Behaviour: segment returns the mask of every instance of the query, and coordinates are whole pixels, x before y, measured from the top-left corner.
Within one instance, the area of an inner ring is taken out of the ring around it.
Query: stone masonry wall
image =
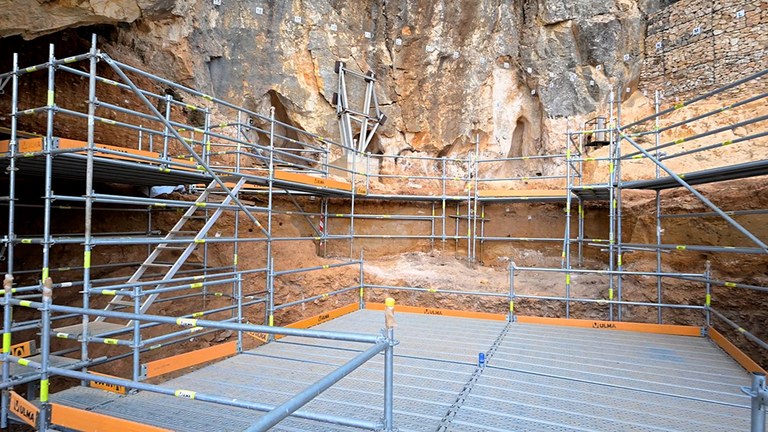
[[[768,68],[768,0],[680,0],[649,17],[646,42],[644,66],[641,75],[641,89],[650,91],[663,90],[665,97],[683,100],[716,88]],[[768,77],[764,77],[746,87],[749,93],[765,92],[768,88]]]

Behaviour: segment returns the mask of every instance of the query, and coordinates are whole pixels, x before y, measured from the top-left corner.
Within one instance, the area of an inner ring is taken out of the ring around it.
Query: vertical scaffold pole
[[[3,283],[4,295],[3,322],[3,334],[2,351],[3,355],[2,372],[3,382],[8,382],[10,378],[10,362],[9,358],[12,335],[11,331],[12,323],[12,306],[10,302],[12,294],[13,281],[14,261],[15,224],[16,176],[17,125],[18,107],[18,53],[13,53],[12,80],[11,121],[11,133],[9,145],[9,166],[8,170],[9,178],[8,225],[8,233],[6,241],[7,261],[7,272]],[[4,429],[8,427],[9,389],[3,389],[0,399],[0,428]]]
[[[168,153],[169,141],[171,134],[169,123],[171,119],[171,102],[174,98],[170,95],[166,95],[165,100],[165,115],[166,123],[164,128],[163,141],[163,148],[162,159],[168,159]]]
[[[570,318],[571,277],[569,270],[571,269],[571,254],[570,249],[571,221],[572,194],[567,190],[566,199],[566,206],[565,210],[566,216],[564,243],[564,251],[563,249],[566,270],[565,279],[566,311],[566,318]],[[566,183],[570,185],[572,173],[571,158],[571,151],[569,143],[570,130],[568,130],[568,135],[566,135]]]
[[[395,347],[394,332],[395,323],[394,312],[395,300],[390,297],[385,300],[385,332],[388,343],[385,351],[384,392],[384,426],[383,431],[394,431],[393,416],[394,372],[394,345]]]
[[[508,321],[511,322],[515,321],[514,308],[515,297],[514,282],[514,273],[516,266],[514,261],[511,261],[509,267],[509,294],[508,298],[509,306]]]
[[[93,247],[92,240],[93,196],[93,183],[95,135],[95,113],[97,105],[96,88],[97,60],[96,35],[92,34],[89,70],[89,87],[87,133],[85,203],[84,226],[83,284],[83,308],[90,308],[91,271],[90,271]],[[81,360],[85,362],[89,359],[88,338],[90,317],[85,314],[82,318],[82,332],[84,336],[81,345]],[[148,209],[148,230],[151,230],[151,205]],[[82,381],[81,386],[87,386],[88,382]],[[87,372],[87,368],[83,368],[82,372]]]
[[[358,152],[353,147],[352,151],[352,163],[351,184],[351,188],[349,233],[349,259],[352,260],[354,253],[354,223],[355,219],[354,215],[355,211],[356,187],[357,161],[357,156]]]
[[[266,311],[267,317],[267,325],[271,327],[274,326],[274,262],[272,257],[268,255],[267,258],[267,275],[266,279],[267,285],[268,299]],[[274,341],[274,335],[269,335],[269,341]]]
[[[616,236],[615,238],[616,246],[616,260],[617,270],[621,272],[623,268],[622,227],[622,199],[621,160],[621,142],[620,139],[615,147],[615,163],[614,168],[615,176],[616,194],[611,205],[614,207]],[[617,277],[617,298],[620,303],[623,298],[622,292],[623,286],[623,276],[620,272]],[[622,91],[620,91],[617,106],[617,110],[616,127],[620,129],[621,119]],[[624,307],[619,303],[618,310],[618,320],[621,321]]]
[[[446,157],[441,157],[442,193],[441,199],[442,207],[442,215],[441,222],[442,226],[441,243],[441,250],[443,253],[445,249],[446,237],[446,221],[447,217],[446,206]]]
[[[50,408],[48,399],[49,385],[50,329],[51,325],[49,308],[52,301],[52,282],[49,277],[51,238],[52,179],[53,175],[52,169],[53,155],[53,126],[55,111],[55,64],[54,45],[50,44],[49,49],[48,79],[47,94],[47,116],[45,154],[46,160],[44,206],[44,227],[42,273],[41,281],[43,293],[43,306],[41,310],[41,360],[40,383],[40,409],[38,426],[40,430],[44,432],[49,428]]]
[[[472,263],[476,262],[477,246],[477,232],[478,204],[477,200],[478,196],[479,178],[479,133],[476,132],[475,137],[474,167],[473,196],[472,229],[472,248],[471,261]]]
[[[615,91],[612,89],[609,96],[610,115],[609,126],[609,237],[608,241],[609,257],[609,271],[613,272],[615,268],[614,255],[615,227],[615,211],[613,205],[615,199],[614,174],[614,160],[613,158],[616,141],[614,131],[614,119]],[[609,301],[612,301],[614,297],[614,277],[612,273],[609,276],[609,291],[608,293]],[[609,303],[609,320],[613,322],[614,316],[614,307],[613,303]]]
[[[360,285],[359,290],[359,309],[365,309],[364,292],[364,285],[365,287],[364,278],[364,252],[361,247],[360,254],[359,280]]]
[[[656,214],[656,269],[657,273],[661,273],[662,269],[661,250],[662,224],[661,190],[656,190],[655,196]],[[655,111],[656,115],[655,120],[655,137],[656,157],[659,158],[660,154],[659,146],[661,145],[660,122],[659,116],[660,108],[660,94],[658,90],[655,93]],[[660,324],[663,322],[662,312],[663,294],[662,277],[658,275],[656,279],[657,289],[657,302],[659,305],[657,308],[657,323]],[[660,177],[660,167],[656,164],[655,171],[656,180]]]
[[[267,235],[268,233],[266,255],[272,258],[272,244],[273,200],[274,176],[274,170],[275,132],[275,107],[271,106],[270,109],[270,133],[269,137],[270,141],[270,145],[268,183],[267,229]]]
[[[708,259],[706,262],[705,275],[706,283],[705,290],[706,288],[705,299],[705,314],[707,328],[711,326],[711,313],[710,309],[711,305],[711,263]]]
[[[766,375],[761,372],[752,372],[752,383],[750,391],[751,399],[751,432],[765,432],[766,428],[766,406],[768,402],[768,389],[766,389]]]
[[[140,320],[136,319],[132,321],[133,326],[132,367],[132,377],[133,381],[140,381],[141,379],[140,351],[141,341],[141,335]],[[138,315],[141,313],[141,303],[142,291],[141,286],[137,285],[133,287],[133,293],[134,313]]]
[[[236,290],[235,295],[237,308],[236,311],[237,324],[242,324],[243,320],[243,306],[242,283],[242,276],[239,272],[236,276]],[[237,333],[237,352],[242,354],[243,350],[243,333],[241,329]]]

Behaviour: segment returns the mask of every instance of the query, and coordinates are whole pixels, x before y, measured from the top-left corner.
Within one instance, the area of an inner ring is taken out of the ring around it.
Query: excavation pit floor
[[[750,430],[750,399],[739,390],[752,382],[748,373],[708,338],[523,323],[407,313],[398,313],[395,334],[400,343],[395,349],[394,422],[399,431],[725,431]],[[276,405],[296,394],[368,347],[362,344],[292,337],[285,338],[163,383],[165,387]],[[124,396],[86,387],[76,387],[51,395],[52,402],[179,431],[242,431],[254,423],[263,413],[145,392]],[[383,414],[383,355],[368,362],[301,409],[308,412],[332,414],[378,422]],[[361,310],[319,325],[317,329],[351,332],[378,333],[383,324],[383,311]],[[283,431],[344,431],[353,429],[290,417],[272,429]],[[489,355],[485,368],[478,368],[478,355],[481,351]]]

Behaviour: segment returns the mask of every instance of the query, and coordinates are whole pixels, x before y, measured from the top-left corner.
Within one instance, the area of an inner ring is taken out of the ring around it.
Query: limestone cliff
[[[438,1],[410,0],[343,2],[336,0],[248,1],[196,1],[152,0],[88,1],[0,0],[0,36],[22,35],[26,40],[74,26],[109,25],[97,28],[112,55],[171,79],[209,91],[218,96],[263,112],[276,105],[282,121],[331,137],[338,135],[331,97],[336,87],[335,60],[342,60],[364,72],[372,69],[379,78],[377,94],[390,121],[382,131],[378,150],[394,155],[407,149],[435,155],[463,155],[478,134],[486,156],[511,156],[557,151],[562,145],[563,121],[554,118],[589,114],[605,103],[610,86],[634,87],[639,77],[647,14],[658,6],[654,0],[528,0],[522,1],[484,0],[460,0]]]

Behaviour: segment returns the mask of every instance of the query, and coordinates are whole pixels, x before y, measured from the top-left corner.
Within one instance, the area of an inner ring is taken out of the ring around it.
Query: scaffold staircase
[[[159,243],[129,279],[127,283],[139,282],[149,269],[167,269],[155,288],[159,288],[164,282],[172,279],[199,245],[203,243],[208,232],[246,182],[246,178],[241,178],[235,185],[212,214],[205,216],[198,215],[198,211],[205,209],[209,196],[219,187],[215,179],[206,187],[195,202],[190,206],[164,238],[164,240],[172,240],[184,238],[194,233],[194,237],[189,244],[183,245],[176,243]],[[133,302],[124,300],[125,296],[115,295],[104,309],[109,311],[124,307],[133,307]],[[146,297],[141,304],[140,312],[145,313],[160,294],[154,293]],[[158,260],[165,252],[181,251],[173,263],[166,263]],[[205,220],[203,227],[197,230],[184,229],[191,220]],[[95,322],[104,321],[105,317],[97,317]]]

